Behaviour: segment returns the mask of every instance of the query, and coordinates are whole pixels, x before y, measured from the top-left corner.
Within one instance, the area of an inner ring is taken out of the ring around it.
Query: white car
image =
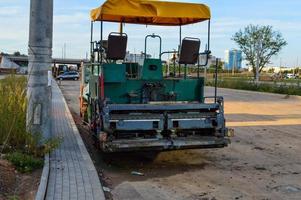
[[[296,79],[297,78],[295,74],[286,74],[285,78],[288,79]]]

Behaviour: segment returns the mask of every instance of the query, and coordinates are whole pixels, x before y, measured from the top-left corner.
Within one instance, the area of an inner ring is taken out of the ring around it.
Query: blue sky
[[[212,0],[196,1],[192,0],[189,2],[199,2],[207,4],[211,7],[212,15],[212,32],[211,49],[214,55],[223,58],[225,49],[230,49],[236,47],[235,43],[230,39],[235,32],[249,24],[271,25],[282,33],[288,44],[282,51],[279,56],[273,58],[273,65],[279,65],[281,59],[283,64],[290,66],[295,66],[298,62],[301,66],[301,1],[299,0],[254,0],[250,1],[228,0]],[[90,26],[89,13],[90,9],[101,5],[103,1],[97,0],[54,0],[55,4],[54,17],[54,34],[53,53],[54,57],[61,57],[62,53],[62,47],[66,42],[67,50],[67,57],[84,58],[89,49],[89,36]],[[0,51],[11,52],[19,50],[23,53],[27,53],[28,32],[29,22],[29,4],[30,0],[0,0]],[[144,49],[144,35],[151,33],[156,33],[161,35],[163,39],[163,50],[171,50],[177,47],[178,37],[178,28],[157,27],[138,25],[125,25],[125,31],[129,36],[128,50],[138,53]],[[205,24],[199,24],[195,25],[190,25],[183,28],[183,35],[199,37],[203,41],[202,48],[205,46],[206,30]],[[118,26],[113,24],[105,24],[106,33],[118,30]],[[154,43],[150,47],[150,52],[153,56],[158,54],[156,50],[158,45]]]

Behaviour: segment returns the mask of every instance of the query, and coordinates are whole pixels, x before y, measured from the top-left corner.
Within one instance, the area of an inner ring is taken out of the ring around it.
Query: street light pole
[[[28,46],[29,62],[28,86],[27,93],[28,102],[27,113],[27,131],[33,134],[41,134],[45,137],[50,137],[51,119],[51,88],[48,81],[48,71],[51,66],[52,49],[53,19],[53,0],[31,0],[30,5],[30,19],[29,42]]]

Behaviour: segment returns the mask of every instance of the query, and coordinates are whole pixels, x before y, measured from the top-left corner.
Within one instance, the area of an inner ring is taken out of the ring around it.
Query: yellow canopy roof
[[[207,20],[211,18],[210,10],[209,7],[203,4],[186,3],[172,2],[149,0],[107,0],[101,7],[91,10],[91,17],[92,21],[100,21],[119,22],[139,24],[160,25],[183,25],[195,23]]]

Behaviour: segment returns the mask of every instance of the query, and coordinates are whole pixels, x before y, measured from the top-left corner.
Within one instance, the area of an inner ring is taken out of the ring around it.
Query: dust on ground
[[[0,158],[0,200],[12,199],[17,198],[15,199],[26,200],[31,200],[35,199],[36,192],[37,192],[40,181],[42,170],[37,170],[32,173],[28,174],[22,174],[16,171],[13,165],[11,164],[7,161]]]
[[[219,89],[218,94],[225,97],[225,110],[227,121],[227,125],[235,129],[236,136],[232,139],[232,143],[228,148],[212,150],[190,150],[171,152],[163,152],[156,156],[145,154],[118,154],[108,157],[103,155],[95,149],[86,127],[82,125],[78,116],[78,105],[79,85],[75,86],[74,82],[63,82],[61,87],[70,106],[79,128],[104,185],[111,189],[111,193],[107,193],[108,199],[137,200],[175,200],[214,200],[247,199],[272,200],[276,199],[291,200],[301,200],[301,97],[279,95],[223,89]],[[213,88],[206,88],[206,95],[210,97],[213,93]],[[134,171],[141,172],[145,176],[135,176],[130,173]]]

